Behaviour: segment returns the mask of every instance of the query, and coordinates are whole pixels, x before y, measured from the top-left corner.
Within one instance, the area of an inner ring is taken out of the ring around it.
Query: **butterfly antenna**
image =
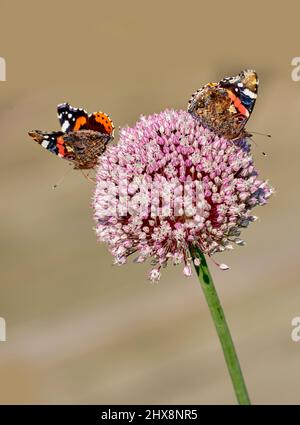
[[[251,131],[251,134],[254,134],[262,136],[269,138],[271,138],[271,134],[262,133],[258,132],[255,132]]]
[[[84,177],[90,182],[94,184],[96,180],[94,179],[96,178],[91,178],[89,174],[89,171],[86,175],[82,169],[81,170],[81,171]]]
[[[52,186],[53,191],[54,190],[57,189],[57,188],[63,181],[67,175],[71,172],[72,168],[68,168],[67,170],[59,180],[57,183]]]
[[[250,140],[254,143],[257,148],[258,146],[255,140],[250,137]],[[264,156],[267,156],[266,152],[262,151],[261,150],[261,154]]]

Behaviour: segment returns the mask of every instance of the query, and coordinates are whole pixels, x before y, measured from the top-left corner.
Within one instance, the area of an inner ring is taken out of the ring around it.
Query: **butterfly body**
[[[57,111],[62,130],[55,132],[44,132],[39,130],[31,131],[28,134],[43,147],[56,155],[73,163],[75,169],[90,169],[96,166],[99,158],[105,150],[108,144],[113,138],[113,131],[114,127],[112,122],[108,115],[102,112],[96,112],[88,115],[84,109],[71,107],[68,103],[58,105]]]
[[[227,77],[223,79],[218,83],[209,83],[194,93],[189,101],[188,110],[191,114],[199,123],[213,131],[219,135],[231,140],[240,140],[250,135],[244,128],[252,112],[257,95],[258,83],[257,73],[254,70],[242,70],[240,74],[234,77]]]

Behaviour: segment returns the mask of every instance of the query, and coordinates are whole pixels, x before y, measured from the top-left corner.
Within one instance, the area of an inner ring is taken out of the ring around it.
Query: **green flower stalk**
[[[192,245],[190,245],[190,251],[200,283],[202,287],[217,333],[221,343],[225,359],[232,382],[234,390],[238,403],[242,405],[247,405],[251,404],[250,401],[237,355],[226,319],[217,293],[204,255],[200,250]]]

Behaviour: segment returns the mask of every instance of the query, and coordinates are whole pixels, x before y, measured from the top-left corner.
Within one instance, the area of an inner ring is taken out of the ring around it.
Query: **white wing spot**
[[[70,124],[68,120],[67,120],[63,123],[62,127],[62,131],[64,132],[69,128]]]
[[[246,89],[243,91],[245,95],[250,97],[251,99],[255,99],[257,98],[257,94],[252,92],[251,90],[247,89]]]
[[[49,141],[45,140],[43,140],[41,144],[41,146],[44,146],[42,147],[47,148],[49,144]]]

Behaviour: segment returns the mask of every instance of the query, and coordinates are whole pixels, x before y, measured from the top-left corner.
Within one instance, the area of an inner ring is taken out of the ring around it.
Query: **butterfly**
[[[237,141],[245,138],[251,136],[244,128],[253,110],[257,96],[258,87],[259,81],[255,70],[245,69],[236,76],[223,78],[219,83],[209,83],[194,93],[189,100],[188,111],[199,123],[213,131],[218,135],[230,140]]]
[[[96,166],[99,158],[105,150],[109,142],[113,140],[114,124],[108,115],[102,112],[96,112],[89,115],[83,108],[74,108],[67,103],[63,103],[57,106],[57,113],[61,127],[61,131],[46,132],[37,130],[27,132],[31,137],[43,147],[56,155],[73,163],[75,169],[90,169]]]

